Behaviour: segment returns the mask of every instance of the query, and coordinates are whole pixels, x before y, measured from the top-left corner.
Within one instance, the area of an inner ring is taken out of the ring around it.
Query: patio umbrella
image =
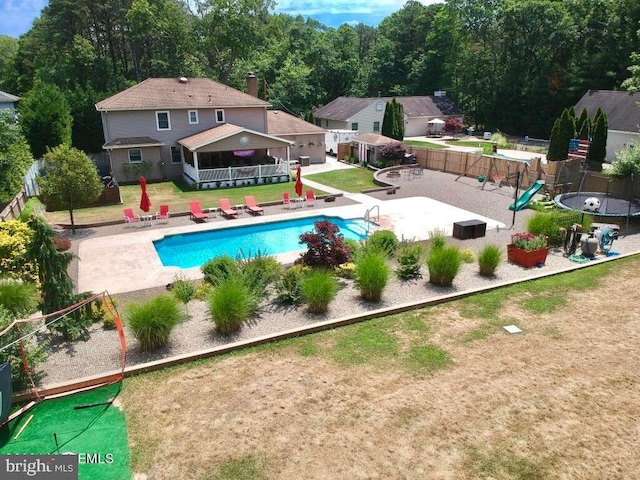
[[[297,175],[295,187],[295,191],[298,196],[302,196],[303,186],[301,176],[301,168],[302,167],[298,166],[297,171]]]
[[[147,193],[146,188],[146,180],[142,175],[140,178],[140,184],[142,192],[140,203],[140,209],[145,212],[149,212],[151,206],[151,202]]]

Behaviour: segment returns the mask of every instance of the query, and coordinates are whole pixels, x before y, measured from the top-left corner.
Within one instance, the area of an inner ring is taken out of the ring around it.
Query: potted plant
[[[545,263],[549,249],[547,241],[547,237],[541,235],[537,235],[529,233],[516,233],[511,236],[511,244],[507,245],[508,260],[518,264],[526,268],[542,265]]]

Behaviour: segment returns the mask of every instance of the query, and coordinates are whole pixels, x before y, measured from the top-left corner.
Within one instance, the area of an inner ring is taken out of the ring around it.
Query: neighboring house
[[[446,95],[444,91],[438,91],[432,96],[382,97],[370,98],[339,97],[327,104],[314,110],[314,117],[316,125],[329,129],[344,129],[357,130],[362,134],[366,133],[381,134],[386,104],[394,98],[403,105],[405,120],[405,137],[425,136],[431,128],[429,122],[435,119],[444,120],[448,117],[455,117],[463,121],[464,114]]]
[[[578,118],[585,107],[590,118],[594,118],[599,107],[607,115],[608,123],[606,160],[615,160],[615,153],[631,145],[640,146],[640,105],[640,93],[633,94],[623,91],[589,90],[575,105],[574,109]]]
[[[271,152],[276,151],[287,161],[291,159],[291,149],[294,142],[271,134],[269,130],[269,103],[257,98],[257,78],[250,74],[247,78],[248,94],[206,78],[150,78],[96,104],[96,108],[101,114],[105,141],[103,148],[109,153],[112,172],[121,181],[136,181],[142,174],[150,180],[181,177],[200,188],[206,188],[273,181],[288,181],[288,166],[276,165]]]
[[[393,143],[397,143],[398,141],[392,138],[377,134],[368,133],[366,134],[358,135],[352,139],[353,149],[353,155],[362,163],[365,161],[372,164],[382,159],[380,152],[380,147]]]
[[[7,109],[11,111],[12,113],[15,112],[16,104],[21,98],[2,91],[0,91],[0,110]]]
[[[310,164],[326,163],[326,155],[324,146],[325,136],[325,129],[317,126],[304,120],[284,112],[277,110],[269,110],[267,113],[268,134],[294,142],[290,150],[290,154],[292,159],[308,158]],[[286,155],[286,148],[273,148],[269,150],[269,154],[278,158],[284,158]],[[300,163],[306,163],[304,160]]]

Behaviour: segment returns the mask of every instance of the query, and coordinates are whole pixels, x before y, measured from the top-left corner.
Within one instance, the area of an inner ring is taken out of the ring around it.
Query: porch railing
[[[249,166],[229,167],[213,169],[201,169],[198,171],[190,165],[185,163],[183,166],[183,172],[192,179],[201,184],[205,184],[213,182],[226,182],[247,181],[254,180],[258,182],[267,178],[280,177],[286,177],[290,175],[290,165],[285,163],[274,165],[263,165]]]

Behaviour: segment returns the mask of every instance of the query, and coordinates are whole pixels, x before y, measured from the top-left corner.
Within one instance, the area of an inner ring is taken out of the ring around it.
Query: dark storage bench
[[[465,239],[484,237],[486,232],[486,222],[478,220],[467,220],[469,221],[456,222],[454,223],[453,232],[453,237],[464,240]]]

